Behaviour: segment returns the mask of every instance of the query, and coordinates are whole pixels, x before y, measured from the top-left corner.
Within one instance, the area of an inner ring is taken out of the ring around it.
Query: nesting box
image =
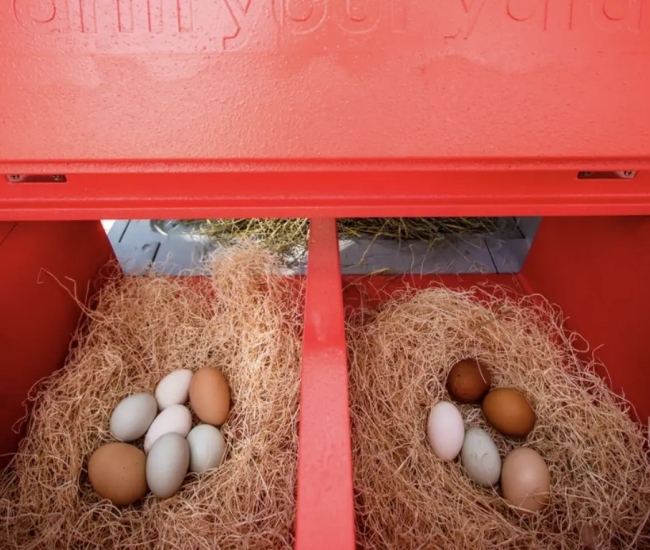
[[[86,287],[113,253],[98,220],[105,218],[313,217],[310,239],[302,375],[296,548],[354,548],[354,523],[343,299],[335,218],[358,216],[543,216],[524,267],[515,275],[444,276],[442,282],[457,287],[489,279],[522,294],[539,293],[563,308],[570,328],[583,334],[610,371],[612,387],[632,400],[639,422],[648,423],[650,274],[650,111],[646,96],[650,83],[650,13],[644,0],[527,0],[416,2],[412,0],[315,1],[13,0],[0,4],[0,294],[1,298],[0,341],[4,380],[0,390],[0,452],[14,451],[19,436],[11,431],[31,384],[62,365],[80,311],[59,286],[42,284],[44,269]]]

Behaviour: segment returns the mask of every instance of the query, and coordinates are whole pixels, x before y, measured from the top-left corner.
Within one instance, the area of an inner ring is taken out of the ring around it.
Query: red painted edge
[[[114,159],[101,158],[90,160],[42,160],[34,159],[12,160],[0,157],[0,174],[74,174],[95,173],[99,174],[146,173],[166,174],[171,172],[181,174],[242,172],[247,173],[262,173],[297,172],[308,173],[346,170],[357,171],[415,171],[419,170],[452,172],[457,171],[492,171],[496,170],[519,171],[568,171],[650,170],[650,155],[620,156],[565,157],[544,155],[535,157],[460,157],[448,158],[442,157],[420,158],[407,157],[374,159],[370,158],[272,158],[195,159],[171,158],[163,160],[153,159]]]
[[[342,289],[336,219],[311,219],[306,291],[301,384],[296,531],[296,550],[353,550],[355,546],[354,514],[347,360]]]
[[[10,183],[0,174],[0,219],[14,221],[56,219],[144,219],[270,217],[346,217],[467,216],[650,215],[650,172],[639,172],[634,179],[579,180],[576,172],[486,172],[467,172],[364,172],[312,173],[307,177],[304,173],[98,174],[68,174],[66,183]]]

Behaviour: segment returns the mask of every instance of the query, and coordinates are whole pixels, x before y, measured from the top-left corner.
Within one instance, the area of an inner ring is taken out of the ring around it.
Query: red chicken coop
[[[582,334],[608,369],[612,387],[635,405],[636,420],[645,425],[650,414],[650,287],[650,5],[644,0],[433,0],[4,0],[0,5],[0,209],[1,347],[4,381],[0,390],[0,450],[13,453],[22,434],[12,432],[32,384],[63,366],[81,311],[59,286],[39,283],[42,268],[85,287],[114,255],[100,219],[311,218],[302,357],[295,548],[355,548],[351,441],[344,311],[345,306],[335,219],[347,217],[441,217],[534,216],[543,218],[522,266],[515,274],[441,275],[441,280],[453,288],[488,279],[523,295],[539,294],[562,307],[569,328]]]

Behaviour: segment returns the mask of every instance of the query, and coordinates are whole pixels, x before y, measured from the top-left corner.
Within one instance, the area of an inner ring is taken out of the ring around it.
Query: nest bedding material
[[[5,548],[37,549],[64,548],[178,548],[292,548],[294,528],[302,289],[280,275],[274,257],[255,247],[230,249],[217,257],[211,278],[129,277],[109,280],[101,292],[87,327],[72,350],[66,366],[34,390],[28,432],[8,469],[0,479],[0,547]],[[228,445],[222,466],[201,476],[189,474],[178,494],[164,501],[149,495],[139,504],[118,509],[99,499],[89,485],[85,468],[91,453],[110,439],[109,420],[113,408],[125,396],[142,391],[153,392],[155,386],[167,373],[180,368],[196,369],[206,366],[220,367],[228,379],[233,397],[230,417],[221,429]]]
[[[67,366],[40,385],[31,398],[36,405],[18,455],[0,480],[0,538],[3,548],[288,548],[293,546],[302,291],[278,276],[278,266],[269,255],[256,248],[229,250],[215,266],[212,278],[202,282],[152,277],[110,281],[102,292],[87,330],[72,351]],[[358,545],[362,548],[539,548],[650,548],[650,462],[644,433],[626,415],[624,402],[575,354],[575,338],[564,334],[559,313],[537,299],[514,299],[498,289],[475,288],[464,293],[441,288],[387,302],[377,311],[364,310],[349,323],[350,381]],[[189,476],[180,492],[168,501],[149,497],[139,505],[117,509],[98,499],[89,486],[84,469],[88,456],[103,442],[111,440],[107,422],[113,407],[127,394],[152,390],[164,375],[177,368],[197,368],[208,365],[221,367],[229,380],[234,400],[231,415],[223,430],[229,447],[222,467],[202,477]],[[461,406],[467,424],[483,426],[495,439],[502,455],[516,446],[529,445],[541,453],[552,468],[552,506],[532,518],[520,518],[496,492],[475,487],[458,464],[437,461],[426,441],[425,419],[432,404],[446,398],[445,376],[454,362],[473,355],[491,365],[495,384],[520,387],[530,399],[540,420],[524,443],[503,437],[485,425],[479,407]]]
[[[426,242],[432,249],[447,243],[452,236],[458,236],[490,233],[498,229],[500,223],[498,218],[442,218],[342,218],[337,222],[340,239],[354,239],[363,237],[378,238],[400,241],[416,240]],[[208,236],[220,244],[227,246],[245,239],[254,239],[268,248],[282,255],[300,259],[307,245],[309,229],[309,220],[304,218],[292,219],[275,219],[253,218],[243,219],[186,220],[182,223],[191,228],[193,232]]]
[[[500,288],[474,288],[466,292],[437,288],[409,294],[349,319],[350,390],[357,539],[361,549],[430,548],[455,549],[650,549],[650,460],[645,433],[627,414],[628,403],[614,394],[595,372],[595,364],[583,364],[574,348],[585,345],[574,335],[565,335],[561,314],[538,297],[516,299]],[[444,386],[451,365],[466,357],[476,357],[491,367],[493,387],[512,386],[526,393],[539,418],[533,432],[523,441],[502,436],[486,425],[480,406],[460,405],[466,426],[479,426],[491,433],[503,459],[509,450],[527,445],[538,451],[549,465],[552,479],[550,507],[531,517],[520,517],[495,490],[483,489],[473,484],[459,462],[445,463],[435,457],[426,439],[426,418],[433,403],[450,399]]]

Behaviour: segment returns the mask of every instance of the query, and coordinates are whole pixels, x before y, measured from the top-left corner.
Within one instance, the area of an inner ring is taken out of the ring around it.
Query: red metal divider
[[[636,416],[642,425],[650,426],[650,340],[647,335],[650,321],[650,293],[647,288],[650,277],[650,217],[552,217],[543,219],[522,271],[517,276],[527,294],[539,293],[553,303],[559,304],[566,319],[567,328],[578,332],[587,342],[575,342],[578,350],[590,346],[585,358],[590,360],[592,350],[608,371],[603,373],[615,391],[622,394],[634,404]]]
[[[0,371],[7,379],[0,384],[0,471],[7,463],[26,427],[23,423],[21,433],[13,432],[13,426],[26,412],[23,404],[31,388],[37,381],[62,367],[68,354],[70,341],[79,321],[81,310],[61,284],[76,293],[79,300],[86,300],[88,293],[92,294],[99,270],[115,256],[100,222],[53,222],[0,223],[0,302],[2,309],[0,320],[0,348],[2,352],[2,364]]]
[[[296,550],[353,550],[355,546],[354,517],[347,360],[342,289],[336,219],[312,219],[310,232],[304,326],[300,413],[296,531]]]

